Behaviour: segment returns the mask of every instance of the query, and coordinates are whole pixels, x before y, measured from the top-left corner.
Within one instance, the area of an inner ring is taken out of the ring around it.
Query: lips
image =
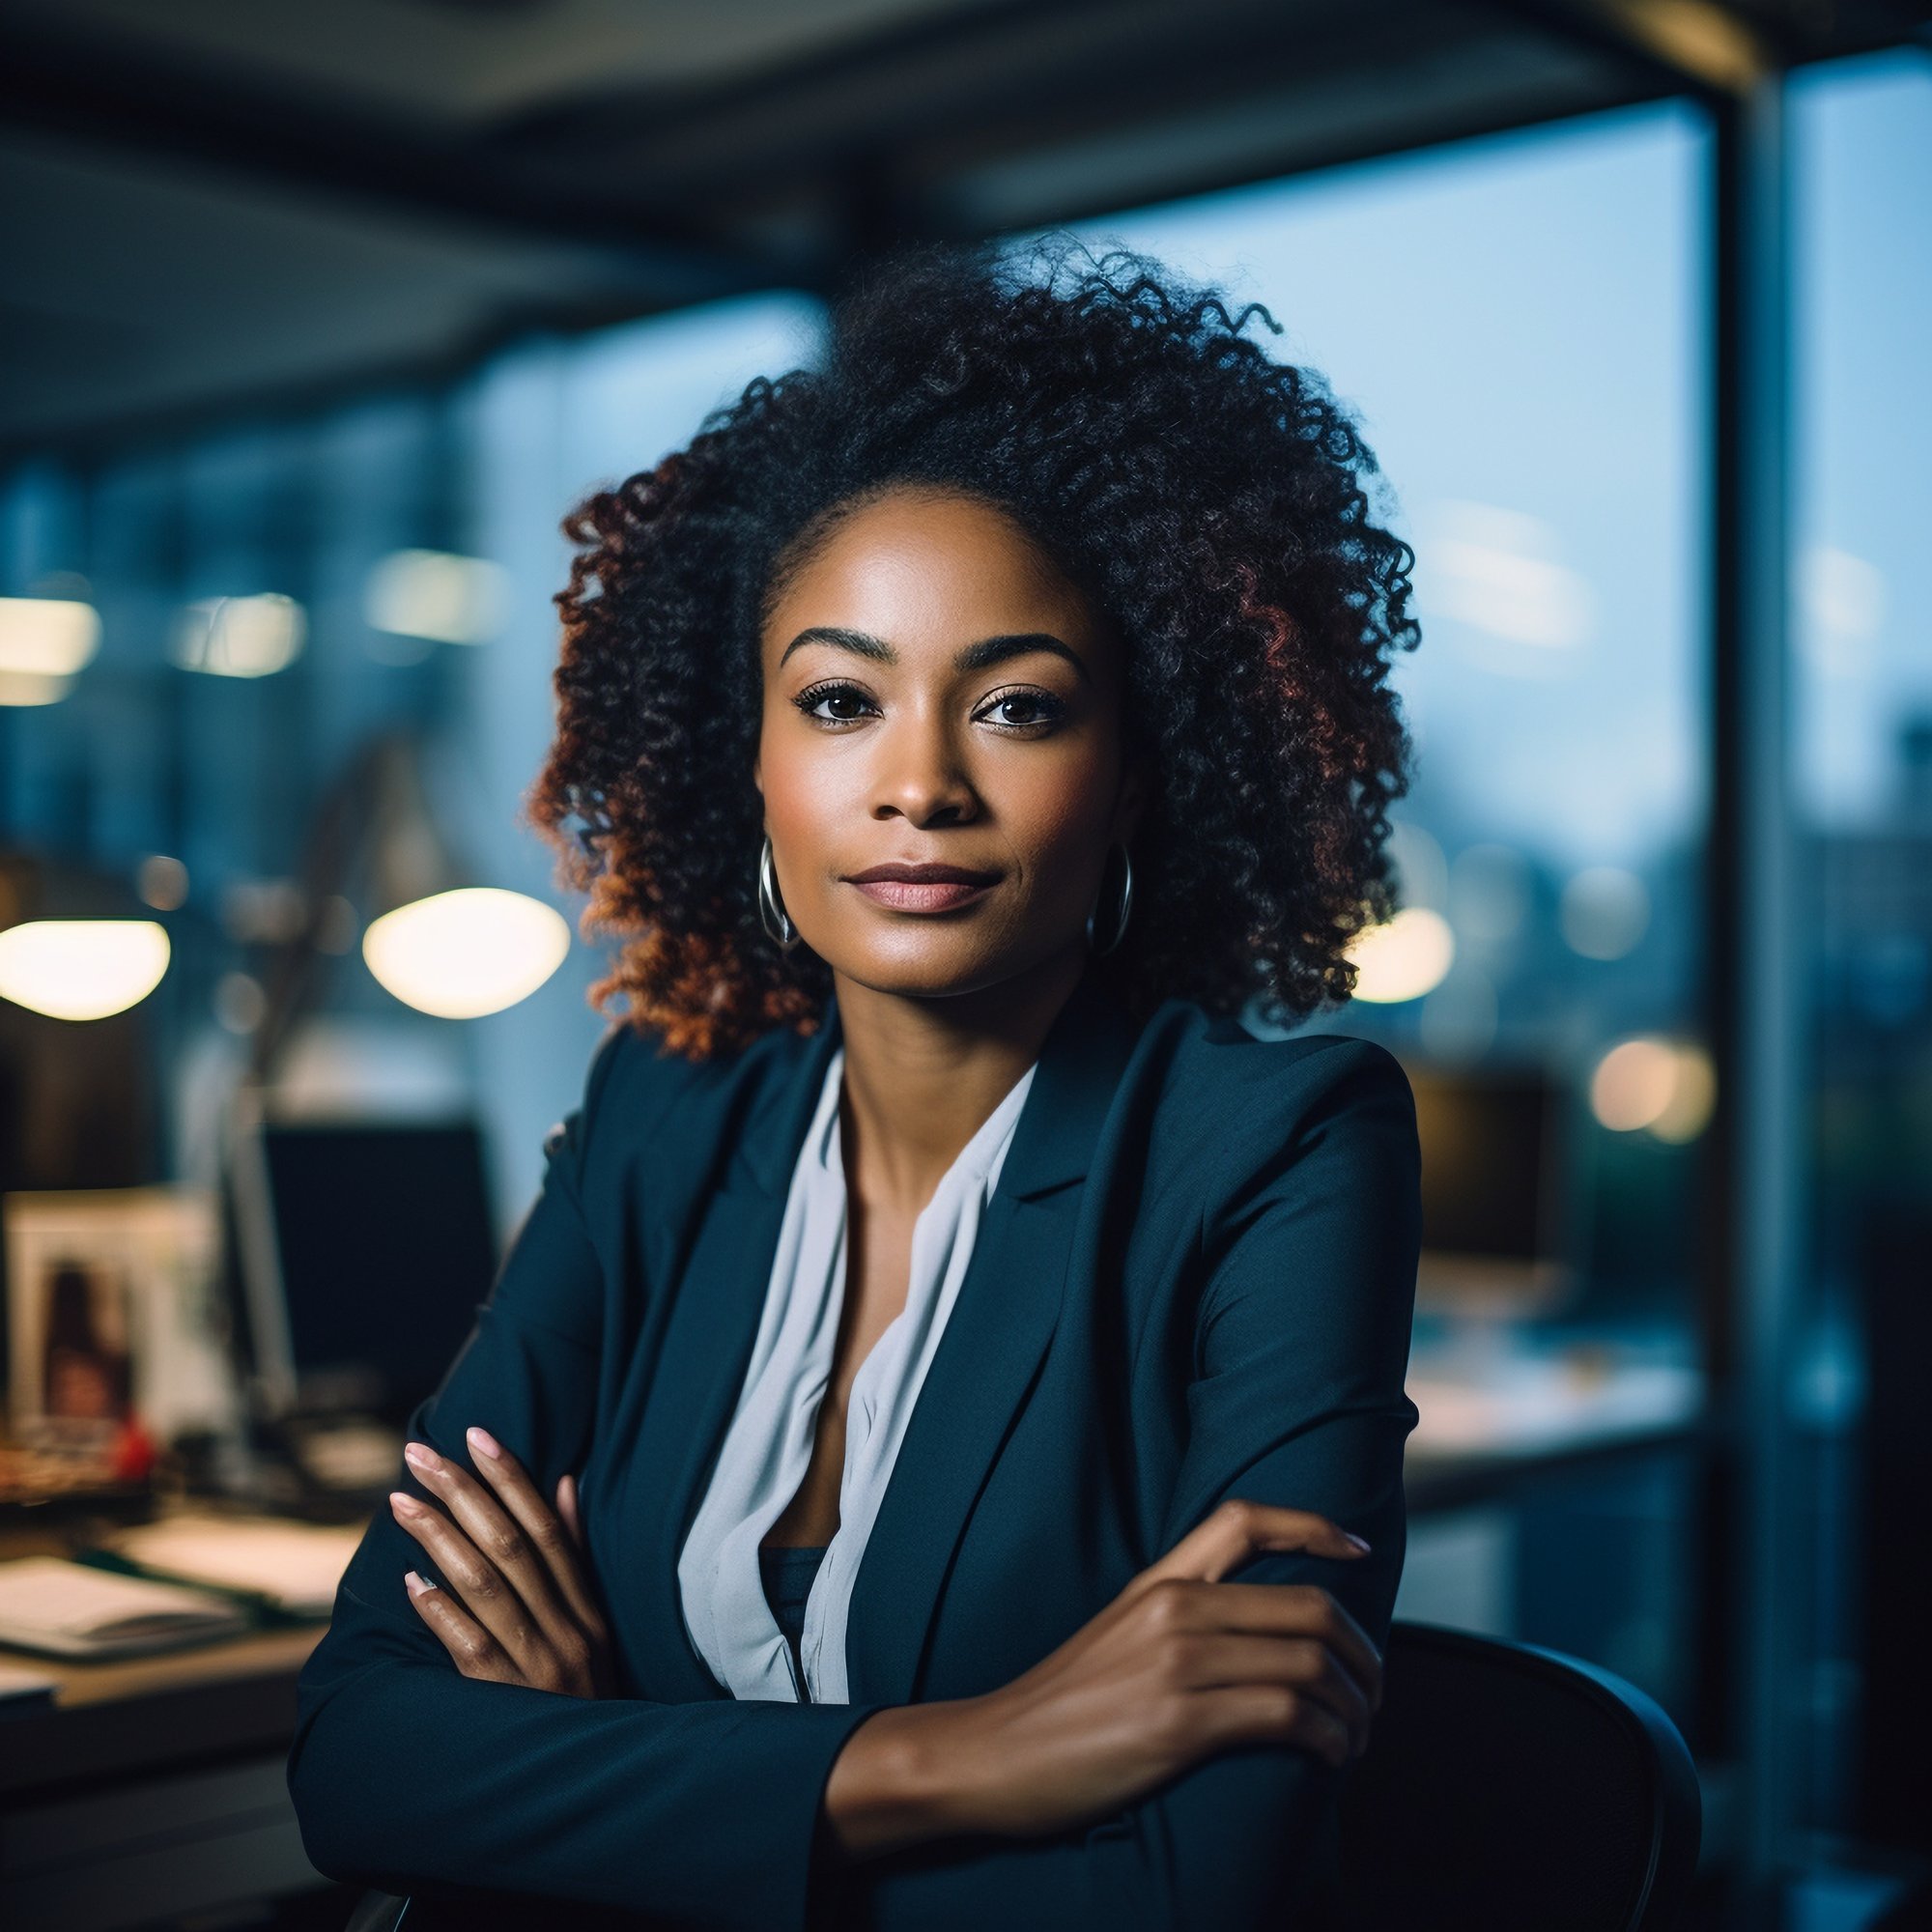
[[[848,882],[877,903],[895,910],[920,913],[950,911],[982,896],[998,880],[1000,874],[939,863],[916,865],[893,861],[848,876]]]
[[[936,862],[918,864],[892,862],[848,876],[850,882],[857,884],[889,880],[922,883],[949,882],[961,884],[983,885],[994,883],[999,876],[996,872],[978,870]]]

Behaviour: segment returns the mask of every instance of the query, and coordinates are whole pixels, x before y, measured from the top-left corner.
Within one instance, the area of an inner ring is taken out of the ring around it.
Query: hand
[[[420,1480],[449,1506],[456,1522],[399,1490],[389,1497],[397,1520],[423,1548],[451,1587],[440,1589],[410,1571],[405,1579],[412,1604],[466,1676],[587,1697],[610,1695],[614,1680],[609,1634],[581,1566],[584,1548],[575,1477],[566,1473],[557,1484],[555,1512],[547,1506],[522,1463],[483,1430],[472,1428],[467,1435],[487,1488],[423,1443],[409,1443],[405,1455]]]
[[[1381,1661],[1358,1625],[1326,1590],[1314,1586],[1218,1581],[1258,1552],[1295,1549],[1352,1561],[1368,1548],[1318,1514],[1231,1498],[1127,1585],[1110,1605],[1040,1662],[1004,1688],[983,1696],[884,1710],[858,1727],[834,1766],[824,1800],[836,1842],[845,1857],[862,1859],[964,1830],[1029,1839],[1097,1821],[1230,1746],[1259,1742],[1294,1744],[1338,1767],[1366,1747],[1371,1713],[1381,1701]]]

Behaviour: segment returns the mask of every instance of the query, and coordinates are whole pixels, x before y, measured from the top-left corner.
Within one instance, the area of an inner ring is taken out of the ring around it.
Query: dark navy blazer
[[[618,1693],[597,1701],[465,1678],[409,1603],[402,1577],[424,1553],[383,1509],[349,1564],[328,1629],[301,1673],[289,1781],[308,1856],[325,1875],[423,1897],[577,1900],[575,1918],[535,1908],[524,1921],[780,1931],[818,1924],[912,1928],[1290,1927],[1322,1923],[1333,1905],[1335,1800],[1344,1773],[1292,1744],[1232,1747],[1113,1815],[1042,1839],[952,1838],[838,1872],[819,1841],[821,1793],[846,1738],[878,1708],[990,1691],[1043,1659],[1228,1495],[1320,1511],[1371,1541],[1374,1553],[1352,1561],[1269,1553],[1233,1574],[1239,1581],[1318,1581],[1384,1644],[1404,1553],[1403,1456],[1417,1412],[1404,1391],[1421,1225],[1418,1147],[1411,1089],[1398,1060],[1377,1042],[1327,1033],[1265,1041],[1188,1002],[1169,999],[1140,1027],[1091,969],[1056,1019],[852,1588],[845,1706],[734,1700],[703,1665],[681,1622],[676,1561],[750,1361],[793,1164],[840,1028],[836,1001],[811,1036],[780,1030],[739,1053],[695,1065],[620,1022],[594,1051],[582,1105],[548,1138],[546,1179],[458,1357],[412,1420],[412,1434],[470,1469],[464,1430],[484,1424],[527,1464],[548,1497],[564,1470],[580,1471],[587,1550],[617,1649]],[[430,1493],[399,1462],[396,1488]]]

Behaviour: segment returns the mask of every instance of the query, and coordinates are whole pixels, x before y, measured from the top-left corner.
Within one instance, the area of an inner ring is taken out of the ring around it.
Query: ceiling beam
[[[1678,90],[1713,101],[1746,100],[1764,78],[1797,66],[1917,42],[1924,43],[1932,12],[1921,0],[1862,0],[1862,4],[1834,6],[1825,12],[1785,0],[1765,0],[1749,7],[1732,0],[1488,0],[1494,12],[1543,28],[1664,80]]]
[[[731,243],[681,211],[469,143],[440,139],[399,120],[315,102],[249,80],[225,79],[155,46],[103,44],[100,40],[11,23],[0,37],[0,116],[11,126],[63,136],[103,149],[175,156],[235,177],[267,181],[399,213],[431,216],[526,242],[577,245],[605,255],[632,276],[641,274],[678,299],[771,285],[774,265]]]
[[[1571,30],[1592,32],[1597,43],[1620,48],[1678,77],[1691,91],[1733,99],[1746,97],[1766,77],[1801,57],[1789,40],[1775,43],[1737,9],[1709,0],[1544,0],[1543,11],[1554,20],[1567,16],[1576,23]]]

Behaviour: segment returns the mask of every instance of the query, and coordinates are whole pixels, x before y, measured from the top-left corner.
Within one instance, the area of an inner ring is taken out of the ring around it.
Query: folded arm
[[[475,1889],[628,1910],[673,1925],[754,1932],[804,1925],[822,1792],[838,1751],[876,1706],[804,1706],[729,1700],[662,1704],[622,1697],[591,1699],[466,1677],[407,1600],[404,1572],[425,1566],[423,1549],[383,1509],[362,1540],[339,1587],[331,1623],[299,1675],[288,1780],[308,1858],[326,1876],[399,1893],[460,1896]],[[543,1187],[461,1352],[437,1390],[411,1417],[410,1434],[469,1469],[466,1426],[483,1421],[551,1493],[560,1473],[581,1467],[592,1425],[602,1275],[578,1195],[583,1128],[608,1060],[608,1045],[593,1065],[585,1105],[553,1143]],[[395,1487],[437,1504],[405,1463]]]
[[[1187,1393],[1189,1439],[1160,1548],[1168,1550],[1228,1496],[1316,1512],[1369,1541],[1370,1554],[1348,1562],[1297,1552],[1260,1556],[1228,1576],[1228,1582],[1316,1584],[1333,1594],[1379,1650],[1385,1647],[1405,1548],[1402,1455],[1417,1415],[1405,1391],[1420,1231],[1419,1160],[1412,1097],[1400,1063],[1374,1043],[1345,1038],[1303,1062],[1293,1120],[1270,1153],[1201,1231],[1208,1272],[1197,1318],[1195,1373]],[[997,1924],[1005,1931],[1089,1924],[1119,1932],[1197,1926],[1230,1932],[1326,1923],[1333,1906],[1335,1802],[1347,1774],[1295,1744],[1252,1744],[1225,1749],[1127,1808],[1084,1830],[1017,1844],[965,1839],[922,1846],[840,1873],[850,1918],[891,1932]]]

